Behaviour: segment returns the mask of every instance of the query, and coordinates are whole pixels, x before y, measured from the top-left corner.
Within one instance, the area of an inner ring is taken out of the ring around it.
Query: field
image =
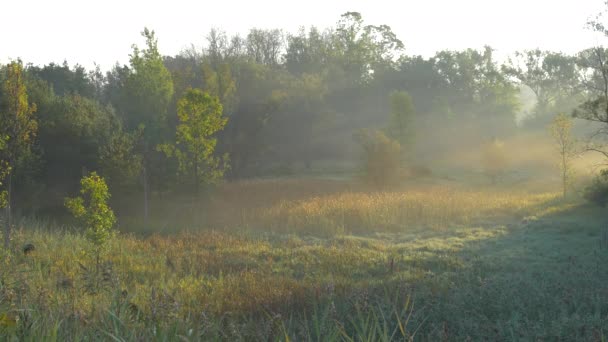
[[[180,340],[184,341],[217,340],[301,341],[310,340],[371,341],[405,340],[428,341],[526,340],[543,341],[571,340],[604,341],[608,332],[608,235],[604,210],[587,205],[577,199],[561,200],[559,193],[496,187],[467,187],[453,183],[435,181],[379,192],[348,181],[308,179],[252,181],[222,185],[206,202],[172,201],[154,209],[156,220],[146,231],[125,221],[99,264],[87,252],[87,242],[77,228],[59,226],[50,222],[23,219],[12,243],[13,253],[3,255],[0,277],[0,339],[33,341],[128,340]],[[32,244],[36,250],[23,254],[25,245]]]

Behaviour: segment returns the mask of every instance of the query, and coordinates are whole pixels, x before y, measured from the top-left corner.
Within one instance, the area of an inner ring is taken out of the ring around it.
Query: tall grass
[[[554,205],[560,200],[558,192],[529,193],[524,190],[499,189],[470,189],[452,185],[407,185],[388,191],[379,192],[358,183],[310,179],[285,179],[240,182],[223,185],[214,191],[213,196],[201,201],[179,199],[165,200],[155,210],[157,231],[170,232],[184,227],[190,230],[201,228],[230,229],[249,229],[254,231],[305,234],[328,236],[345,233],[404,232],[420,229],[443,229],[459,225],[472,225],[484,222],[526,217],[533,214],[543,207]]]
[[[604,289],[607,259],[593,250],[598,226],[587,222],[586,230],[567,228],[555,233],[541,223],[573,206],[557,200],[558,193],[534,194],[509,191],[483,191],[443,187],[415,187],[389,192],[373,192],[345,183],[276,181],[233,184],[219,191],[213,201],[207,203],[197,219],[202,227],[176,233],[143,237],[124,232],[110,243],[101,272],[92,272],[87,242],[77,228],[54,227],[48,222],[23,220],[10,246],[0,257],[0,335],[9,340],[54,341],[100,340],[214,340],[301,341],[306,340],[381,341],[418,339],[425,340],[466,340],[579,338],[602,337],[608,310],[608,293]],[[534,215],[538,218],[529,225],[520,225],[521,218]],[[36,249],[25,255],[20,248],[30,242]],[[563,322],[563,330],[554,328]],[[571,234],[566,242],[564,232]]]

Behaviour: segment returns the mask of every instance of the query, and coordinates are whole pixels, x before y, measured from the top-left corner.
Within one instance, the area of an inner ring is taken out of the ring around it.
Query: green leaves
[[[196,190],[200,184],[213,183],[222,177],[227,166],[228,155],[218,158],[213,155],[218,140],[213,136],[225,127],[228,119],[222,115],[223,108],[218,97],[210,95],[199,89],[189,89],[186,93],[177,103],[177,116],[179,121],[176,130],[176,139],[175,144],[162,144],[157,146],[157,150],[163,152],[169,157],[175,157],[179,161],[179,174],[191,176]]]
[[[80,194],[83,196],[72,198],[66,198],[65,203],[66,208],[86,227],[85,234],[88,240],[92,243],[97,254],[104,248],[113,235],[112,229],[116,221],[115,215],[107,203],[110,197],[108,188],[103,178],[93,172],[88,176],[82,178]]]
[[[4,110],[0,111],[0,136],[7,136],[7,145],[3,153],[7,155],[7,159],[11,160],[16,158],[18,153],[25,149],[29,148],[36,134],[38,125],[32,114],[36,111],[36,104],[29,105],[28,98],[24,77],[23,66],[20,61],[10,63],[6,69],[7,75],[2,89],[6,98]]]
[[[127,129],[134,130],[141,124],[145,125],[144,139],[149,142],[159,138],[159,133],[164,126],[168,108],[174,93],[174,88],[171,74],[164,65],[162,57],[158,49],[158,43],[154,32],[145,28],[142,34],[146,41],[146,48],[141,51],[137,46],[133,46],[133,52],[130,57],[131,70],[126,81],[126,90],[127,102],[123,112],[127,117]]]
[[[412,136],[414,131],[411,126],[415,112],[412,97],[406,92],[401,91],[397,92],[393,92],[390,96],[391,108],[391,113],[388,132],[390,137],[400,143],[402,147],[412,141]]]
[[[176,144],[162,144],[157,146],[157,150],[164,152],[169,157],[176,157],[179,163],[179,170],[180,174],[192,176],[196,192],[201,183],[213,183],[222,177],[227,165],[227,155],[220,159],[213,155],[218,140],[213,135],[223,129],[228,119],[222,115],[223,109],[218,97],[210,95],[199,89],[189,89],[186,93],[177,103],[178,124],[176,128]]]

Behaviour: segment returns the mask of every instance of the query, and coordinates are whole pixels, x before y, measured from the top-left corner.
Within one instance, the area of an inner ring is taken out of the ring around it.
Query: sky
[[[604,41],[585,28],[585,22],[606,7],[603,0],[347,0],[316,0],[298,1],[276,0],[240,1],[178,0],[51,0],[0,0],[0,62],[5,63],[20,57],[24,62],[42,65],[50,62],[61,63],[66,59],[71,66],[77,63],[90,68],[97,64],[105,71],[117,62],[127,63],[132,44],[144,45],[140,33],[146,27],[155,30],[159,41],[159,48],[164,55],[174,55],[193,45],[200,48],[205,42],[205,37],[211,28],[219,28],[230,34],[238,33],[244,36],[250,28],[281,28],[288,32],[296,32],[300,26],[326,28],[334,25],[342,13],[356,11],[361,13],[366,23],[375,25],[388,24],[405,44],[407,54],[429,56],[440,50],[451,49],[480,48],[487,44],[496,49],[498,55],[505,56],[517,50],[537,48],[574,53]]]

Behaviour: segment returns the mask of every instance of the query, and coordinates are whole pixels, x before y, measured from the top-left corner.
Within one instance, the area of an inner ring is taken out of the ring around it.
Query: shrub
[[[587,187],[584,191],[584,198],[590,202],[594,203],[602,207],[608,205],[608,169],[606,169],[601,171],[599,175],[593,180],[592,184]]]
[[[363,148],[363,164],[366,180],[375,186],[381,188],[395,183],[399,179],[400,163],[400,155],[401,147],[399,143],[389,138],[380,131],[369,131],[365,130],[357,134],[355,138]]]
[[[116,222],[114,213],[107,203],[110,197],[107,185],[103,178],[93,172],[88,176],[82,178],[81,183],[80,197],[66,199],[65,204],[67,208],[86,228],[86,237],[93,246],[93,252],[98,258],[100,253],[111,238],[113,234],[112,228]]]

